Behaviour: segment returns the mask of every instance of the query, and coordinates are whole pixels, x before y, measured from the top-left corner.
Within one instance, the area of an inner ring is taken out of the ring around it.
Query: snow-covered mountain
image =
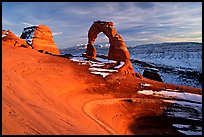
[[[160,74],[163,81],[168,83],[198,87],[200,88],[202,85],[202,49],[202,43],[188,42],[177,42],[175,43],[169,43],[153,44],[141,45],[132,47],[128,47],[131,56],[131,60],[134,67],[135,71],[140,72],[142,75],[146,65],[139,63],[138,64],[138,60],[144,62],[152,67],[156,68],[160,70]],[[75,46],[65,49],[61,49],[60,52],[62,54],[71,54],[77,56],[81,56],[81,53],[85,51],[86,49],[86,45],[78,45],[80,46]],[[106,43],[106,46],[100,45],[95,45],[97,52],[97,54],[107,55],[108,53],[109,47]]]

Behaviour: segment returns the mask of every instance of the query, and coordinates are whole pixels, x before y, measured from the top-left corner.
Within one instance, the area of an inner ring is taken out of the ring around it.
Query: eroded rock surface
[[[2,30],[2,38],[4,34],[5,36],[7,31],[6,30]]]
[[[6,30],[2,30],[2,45],[10,46],[23,47],[31,48],[27,43],[26,41],[16,36],[11,30],[7,30],[6,32]]]
[[[130,60],[130,54],[123,39],[121,35],[117,33],[116,29],[114,28],[114,24],[113,22],[103,21],[95,21],[88,31],[88,42],[86,54],[82,54],[85,55],[87,58],[92,59],[96,59],[96,50],[94,46],[94,43],[99,33],[102,32],[109,38],[110,48],[108,54],[108,59],[113,60],[120,62],[121,61],[125,62],[125,64],[119,70],[119,72],[123,73],[128,74],[142,78],[142,75],[137,75],[134,71],[133,67]]]
[[[24,28],[24,31],[22,33],[21,38],[26,40],[28,44],[32,46],[32,48],[42,52],[44,53],[59,54],[60,54],[59,50],[56,45],[53,38],[51,30],[48,26],[42,25],[39,25],[35,26]]]

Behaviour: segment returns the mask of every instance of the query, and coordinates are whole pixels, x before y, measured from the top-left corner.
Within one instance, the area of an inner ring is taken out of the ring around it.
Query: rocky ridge
[[[21,47],[31,48],[32,47],[28,45],[26,41],[16,36],[11,30],[7,30],[6,32],[6,30],[2,30],[2,45],[12,46]]]

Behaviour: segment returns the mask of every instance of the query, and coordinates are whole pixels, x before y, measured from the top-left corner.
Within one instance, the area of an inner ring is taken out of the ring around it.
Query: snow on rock
[[[187,129],[191,128],[191,125],[177,124],[173,124],[173,126],[181,130],[177,130],[180,132],[185,134],[186,135],[202,135],[202,127],[199,127],[195,126],[196,129],[200,131],[192,131]],[[182,130],[183,129],[185,130]]]
[[[54,41],[53,36],[51,30],[48,26],[42,25],[35,25],[37,26],[33,26],[25,28],[20,37],[23,39],[25,39],[29,45],[30,45],[35,49],[39,51],[43,51],[43,53],[48,52],[46,53],[56,54],[60,54],[58,49]]]
[[[139,94],[143,94],[147,95],[158,96],[164,98],[162,97],[166,98],[161,100],[164,102],[170,103],[172,104],[165,108],[163,113],[167,116],[169,117],[180,118],[184,119],[187,121],[193,121],[191,120],[200,121],[193,124],[191,126],[184,122],[178,123],[173,123],[173,125],[178,131],[187,135],[202,135],[202,128],[199,123],[200,122],[202,122],[202,95],[200,95],[184,92],[177,92],[170,89],[166,89],[168,90],[155,91],[149,90],[144,90],[138,91]]]
[[[2,38],[8,35],[10,33],[8,31],[4,30],[2,30]]]
[[[135,72],[140,72],[138,73],[143,74],[145,67],[145,65],[137,62],[136,60],[142,61],[148,64],[153,66],[158,69],[162,79],[165,83],[168,83],[180,85],[190,86],[198,88],[202,88],[202,43],[187,42],[185,42],[180,43],[156,44],[140,45],[133,47],[134,45],[129,45],[128,49],[130,53],[131,57],[131,61],[133,66],[135,70]],[[69,53],[75,56],[80,56],[81,54],[82,53],[86,51],[85,49],[80,49],[76,46],[72,46],[72,47],[61,50],[61,54]],[[98,45],[94,45],[97,51],[97,54],[107,56],[108,54],[109,47],[100,48],[100,46]],[[101,44],[105,45],[105,43]]]
[[[100,58],[95,58],[99,61],[101,62],[91,61],[84,60],[86,59],[83,57],[72,57],[71,61],[76,62],[78,62],[80,66],[81,65],[89,65],[90,67],[89,69],[91,74],[101,75],[104,78],[112,73],[118,72],[118,70],[116,69],[109,69],[99,68],[102,67],[107,63],[115,63],[117,62],[113,60],[109,60]]]
[[[27,44],[27,42],[25,40],[18,37],[10,30],[5,31],[7,30],[2,30],[2,45],[11,46],[20,47],[31,48],[31,46]]]
[[[119,65],[114,67],[116,69],[118,69],[122,67],[125,63],[121,61]]]
[[[143,87],[148,87],[153,86],[151,84],[143,83],[141,83],[140,86]]]
[[[105,72],[101,72],[93,71],[90,73],[98,75],[102,75],[103,79],[104,78],[110,74],[110,73]]]
[[[199,131],[194,131],[186,130],[188,131],[182,130],[178,130],[178,131],[187,135],[202,135],[202,130],[198,132]]]
[[[27,42],[31,45],[32,43],[34,31],[34,29],[33,29],[29,31],[31,32],[29,33],[28,34],[26,38],[25,38]]]
[[[6,36],[5,33],[3,36],[2,34],[2,38]]]
[[[181,117],[187,119],[198,120],[202,120],[202,104],[188,102],[184,101],[172,100],[163,100],[164,102],[168,102],[174,104],[174,108],[171,108],[171,111],[168,111],[166,112],[168,116]],[[193,110],[198,112],[196,116],[194,113],[193,116],[191,111]],[[190,111],[184,111],[183,107],[184,108],[188,108],[188,110],[193,109]],[[175,106],[180,106],[178,107]]]
[[[93,71],[106,72],[118,72],[118,70],[108,69],[94,68],[89,68],[89,70]]]
[[[183,92],[167,91],[163,90],[159,91],[145,90],[141,90],[143,91],[138,91],[139,94],[151,95],[163,97],[169,97],[179,99],[183,99],[195,102],[202,103],[202,96],[200,95],[189,93]]]
[[[116,63],[118,61],[104,59],[102,58],[95,58],[98,60],[104,63]]]
[[[132,60],[137,60],[142,61],[153,66],[157,68],[159,68],[161,77],[164,82],[174,84],[180,85],[191,86],[199,88],[202,88],[202,80],[201,82],[202,76],[202,43],[190,42],[178,42],[174,43],[168,43],[154,44],[140,45],[133,47],[129,47],[129,52],[130,50]],[[144,68],[143,66],[139,65],[139,63],[133,63],[134,69],[141,73],[143,72]]]
[[[170,66],[174,68],[180,69],[184,68],[185,70],[186,68],[195,69],[198,71],[202,71],[201,69],[203,68],[201,67],[202,61],[202,44],[192,43],[191,42],[187,43],[183,42],[185,43],[169,43],[155,44],[143,45],[134,47],[129,49],[132,54],[132,58],[136,58],[142,61],[152,63],[163,65]]]
[[[22,33],[21,38],[25,39],[29,45],[32,45],[33,35],[35,30],[35,26],[30,27],[24,28],[24,31]]]
[[[92,65],[91,63],[91,67],[101,67],[105,65],[106,64],[97,63],[93,63]]]

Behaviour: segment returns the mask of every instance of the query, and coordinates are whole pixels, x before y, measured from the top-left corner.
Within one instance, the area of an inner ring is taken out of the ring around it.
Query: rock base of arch
[[[90,28],[88,32],[88,41],[86,53],[82,53],[83,56],[90,60],[96,60],[96,48],[94,47],[94,43],[99,33],[103,32],[109,39],[110,46],[107,59],[108,58],[110,60],[114,60],[119,62],[122,61],[124,62],[124,66],[119,69],[119,73],[127,74],[141,78],[142,78],[142,75],[136,72],[135,72],[130,60],[130,54],[121,35],[117,33],[116,29],[114,28],[114,24],[113,22],[103,21],[95,21]]]

